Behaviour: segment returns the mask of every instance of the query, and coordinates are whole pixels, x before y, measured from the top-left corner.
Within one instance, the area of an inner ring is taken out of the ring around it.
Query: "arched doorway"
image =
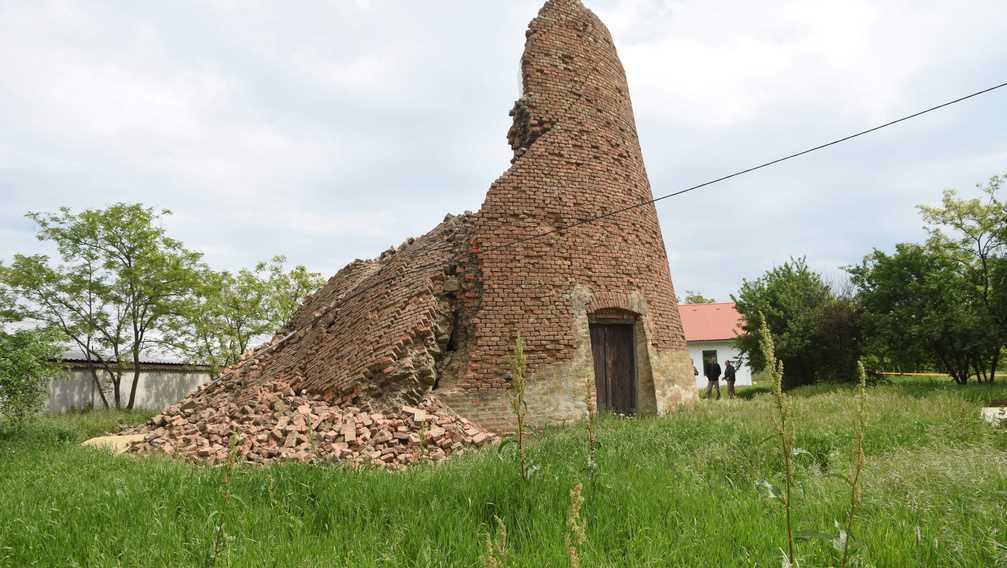
[[[589,323],[598,407],[627,415],[635,414],[638,396],[636,354],[636,314],[623,310],[608,309],[599,311],[589,317]]]

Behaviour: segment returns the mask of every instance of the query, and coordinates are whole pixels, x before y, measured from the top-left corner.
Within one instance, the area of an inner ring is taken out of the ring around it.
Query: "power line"
[[[612,216],[702,188],[807,154],[838,144],[960,102],[1006,86],[1006,82],[936,106],[903,117],[857,133],[740,171],[656,198],[543,232],[521,239],[492,247],[479,252],[466,254],[440,263],[433,263],[397,274],[377,282],[345,298],[344,302],[376,286],[399,277],[458,262],[471,259],[483,254],[509,248],[523,243]]]
[[[657,198],[650,202],[655,202],[679,195],[738,176],[829,147],[908,120],[963,101],[998,89],[1007,86],[1006,82],[968,95],[900,118],[866,130],[796,153],[774,160],[707,182]]]
[[[505,245],[517,244],[569,228],[588,223],[677,196],[767,167],[847,141],[911,119],[989,92],[1005,87],[1007,83],[997,85],[968,95],[903,117],[848,136],[749,168],[650,200],[633,205],[543,233]]]
[[[337,301],[319,315],[282,338],[259,353],[247,359],[242,366],[257,358],[318,321],[333,310],[340,308],[349,301],[378,286],[408,275],[419,273],[431,269],[477,258],[480,255],[516,246],[540,238],[646,206],[761,169],[848,141],[853,139],[958,103],[1007,86],[1005,82],[891,121],[829,142],[745,169],[687,188],[652,199],[533,235],[514,241],[488,248],[482,251],[470,253],[444,261],[425,265],[398,273],[375,282]],[[227,375],[223,375],[199,391],[201,392]]]

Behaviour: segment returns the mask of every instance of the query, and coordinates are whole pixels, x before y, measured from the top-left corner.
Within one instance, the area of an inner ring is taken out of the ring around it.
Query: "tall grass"
[[[550,428],[527,444],[528,459],[545,466],[530,482],[523,482],[514,462],[500,460],[495,449],[484,450],[401,473],[295,464],[237,469],[228,481],[227,558],[234,566],[478,566],[486,551],[486,535],[498,530],[497,516],[506,527],[506,567],[566,566],[570,488],[583,481],[584,425]],[[594,458],[606,475],[582,489],[586,539],[578,551],[581,566],[778,566],[779,548],[786,546],[778,525],[779,512],[755,486],[755,480],[780,478],[784,470],[776,448],[760,442],[773,434],[771,396],[739,390],[740,398],[715,405],[695,405],[661,417],[622,418],[602,413],[594,424],[598,438],[605,441]],[[81,415],[45,418],[27,426],[23,434],[0,439],[0,566],[211,566],[226,470],[160,457],[117,456],[80,445],[88,417]],[[858,561],[875,566],[1007,566],[1007,457],[1004,434],[981,421],[972,387],[898,383],[867,387],[871,427],[864,432],[865,466],[859,482],[867,499],[858,510]],[[795,463],[796,475],[805,481],[805,492],[795,491],[794,509],[808,525],[827,527],[847,513],[850,486],[827,474],[848,471],[854,439],[855,389],[841,386],[827,392],[796,389],[790,393],[802,447],[812,454]],[[840,558],[828,542],[812,542],[801,547],[802,566],[839,566]],[[1007,399],[1007,386],[996,385],[982,395]]]

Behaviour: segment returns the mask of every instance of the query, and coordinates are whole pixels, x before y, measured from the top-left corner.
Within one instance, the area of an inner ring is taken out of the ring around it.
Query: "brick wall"
[[[492,393],[509,388],[507,360],[518,331],[524,342],[531,388],[567,399],[577,394],[546,382],[565,382],[593,374],[586,317],[601,308],[618,308],[636,313],[641,408],[654,410],[668,406],[657,394],[682,400],[694,399],[695,384],[678,359],[662,354],[687,353],[660,228],[653,204],[583,225],[571,226],[596,216],[648,201],[652,195],[642,159],[625,74],[607,28],[577,0],[550,0],[530,24],[521,65],[525,91],[511,112],[515,122],[507,135],[515,154],[511,167],[490,187],[483,206],[474,218],[471,251],[480,253],[478,261],[461,267],[473,284],[464,323],[471,327],[471,344],[461,372],[442,396],[472,416],[500,406]],[[561,420],[567,413],[563,402],[540,401],[539,415]],[[496,247],[557,228],[556,233],[509,248]],[[485,421],[499,424],[505,417]],[[576,293],[584,305],[577,306]]]
[[[525,91],[511,112],[513,125],[506,136],[515,154],[511,166],[490,188],[479,213],[450,217],[430,233],[384,252],[378,259],[351,263],[308,299],[270,345],[260,347],[258,356],[230,369],[229,383],[254,395],[254,387],[274,378],[327,399],[362,397],[371,402],[410,403],[431,390],[458,413],[492,430],[511,427],[507,394],[510,384],[508,359],[519,331],[524,341],[527,360],[529,420],[536,423],[580,420],[585,412],[585,390],[594,384],[589,318],[600,311],[616,310],[635,326],[638,409],[659,412],[698,398],[655,208],[651,204],[589,223],[577,223],[653,199],[638,142],[624,71],[606,27],[577,0],[549,0],[529,26],[521,67]],[[554,233],[513,246],[503,246],[549,230]]]
[[[308,297],[284,329],[279,330],[274,338],[276,347],[250,364],[243,363],[228,370],[241,387],[248,387],[274,380],[286,381],[294,388],[334,398],[363,393],[377,399],[394,396],[398,402],[414,403],[437,381],[439,362],[444,360],[452,337],[458,282],[452,261],[467,249],[470,218],[466,215],[449,217],[430,233],[385,251],[378,259],[353,262],[333,276],[322,288]]]

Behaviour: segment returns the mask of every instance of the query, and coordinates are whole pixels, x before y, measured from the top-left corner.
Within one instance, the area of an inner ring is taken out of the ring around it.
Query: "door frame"
[[[638,314],[625,310],[613,308],[599,310],[588,316],[589,331],[592,326],[601,325],[617,325],[629,327],[631,340],[630,353],[632,365],[632,375],[630,379],[631,399],[631,408],[627,410],[632,415],[640,409],[640,368],[638,358]],[[601,400],[601,395],[598,391],[598,378],[595,372],[594,342],[589,332],[589,339],[591,343],[592,371],[595,376],[594,387],[597,399]]]

